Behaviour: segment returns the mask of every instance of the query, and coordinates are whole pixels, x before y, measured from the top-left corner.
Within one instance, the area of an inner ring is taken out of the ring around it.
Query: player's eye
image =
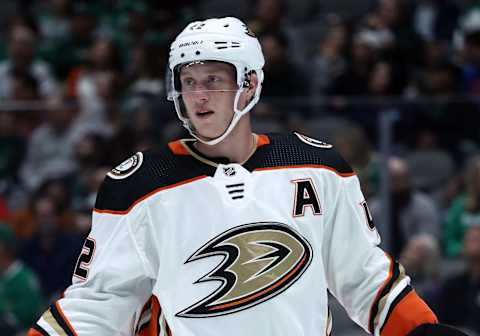
[[[211,83],[217,83],[221,81],[221,78],[218,76],[214,75],[210,75],[208,78],[208,82]]]
[[[191,87],[195,85],[195,81],[191,78],[186,78],[182,79],[182,85],[187,87]]]

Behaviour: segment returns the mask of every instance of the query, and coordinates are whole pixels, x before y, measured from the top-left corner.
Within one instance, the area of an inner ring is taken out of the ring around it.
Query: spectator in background
[[[419,1],[415,1],[415,6],[412,19],[415,30],[425,41],[442,41],[447,44],[452,39],[454,30],[457,26],[457,22],[460,14],[459,5],[453,1],[449,0],[421,0]]]
[[[76,186],[76,192],[74,201],[75,219],[75,230],[82,235],[87,235],[91,228],[91,214],[93,210],[98,191],[105,177],[106,173],[110,170],[109,166],[99,166],[82,175],[81,179]]]
[[[353,168],[360,180],[362,191],[366,198],[369,198],[377,194],[380,175],[380,160],[377,153],[373,149],[364,129],[357,125],[352,124],[338,130],[334,136],[333,143],[339,152],[351,166]]]
[[[48,59],[54,59],[59,56],[54,54],[58,45],[69,38],[71,33],[72,11],[72,0],[47,0],[36,16],[42,42],[39,47],[41,55],[46,57]]]
[[[66,232],[74,231],[74,217],[70,208],[70,193],[67,185],[65,181],[58,179],[46,180],[37,190],[32,193],[27,207],[17,210],[14,214],[12,220],[12,227],[16,235],[22,242],[29,239],[38,233],[42,219],[40,210],[43,199],[47,197],[55,203],[55,207],[59,213],[58,222],[59,229]]]
[[[367,94],[367,87],[365,84],[368,80],[369,75],[373,66],[378,58],[379,53],[377,40],[367,31],[359,31],[353,35],[352,42],[349,47],[350,58],[347,66],[344,72],[335,80],[333,82],[326,92],[330,95],[337,96],[352,96]]]
[[[13,105],[18,104],[14,111],[12,107],[12,112],[15,112],[15,123],[18,134],[28,139],[31,135],[33,131],[43,120],[43,108],[44,98],[40,96],[39,88],[39,84],[36,78],[30,74],[26,73],[14,73],[12,77],[12,89],[11,94],[8,98]]]
[[[21,177],[25,184],[32,190],[36,188],[46,179],[50,177],[60,177],[65,176],[73,172],[75,168],[75,164],[73,160],[73,146],[75,135],[73,121],[77,111],[76,103],[72,100],[68,101],[62,96],[51,97],[48,102],[46,114],[46,119],[42,125],[33,132],[28,145],[27,155],[21,169]]]
[[[410,116],[412,120],[410,123],[415,125],[416,128],[428,129],[437,134],[442,134],[438,138],[439,145],[452,153],[460,160],[463,154],[462,150],[465,144],[479,141],[478,125],[480,120],[478,104],[466,97],[462,100],[455,99],[456,96],[462,95],[461,82],[461,71],[457,66],[450,62],[444,62],[425,68],[423,75],[423,80],[419,86],[419,93],[423,96],[427,96],[431,98],[428,103],[420,104],[420,109]],[[460,128],[451,126],[456,124],[463,126]]]
[[[320,41],[317,52],[314,57],[311,65],[307,65],[312,77],[311,81],[310,90],[311,96],[314,98],[318,98],[325,94],[327,89],[331,87],[332,83],[337,78],[344,72],[347,65],[347,61],[345,57],[348,39],[348,30],[346,24],[337,19],[333,19],[335,20],[329,24],[327,31],[323,39]]]
[[[70,284],[74,266],[81,249],[83,237],[77,234],[62,230],[62,213],[60,209],[53,198],[48,196],[43,196],[37,199],[35,206],[35,212],[38,225],[38,231],[30,238],[24,241],[21,256],[22,260],[34,270],[36,271],[41,281],[44,295],[48,301],[58,297],[66,287]],[[70,222],[70,227],[74,224]]]
[[[285,110],[291,115],[293,106],[298,106],[298,104],[293,104],[289,107],[288,102],[285,98],[295,98],[305,95],[307,88],[307,80],[304,74],[300,68],[290,62],[288,55],[288,39],[283,33],[279,32],[268,32],[259,36],[259,38],[265,58],[265,62],[264,71],[266,79],[262,86],[262,96],[265,98],[263,103],[257,105],[256,110],[256,116],[274,116],[280,118],[285,117]]]
[[[129,62],[125,71],[127,80],[129,87],[127,94],[131,96],[143,95],[148,96],[166,96],[165,81],[165,65],[167,61],[167,55],[162,48],[163,47],[153,44],[136,44],[131,53],[131,61]]]
[[[12,230],[6,225],[0,223],[0,327],[3,335],[12,335],[15,333],[27,330],[35,320],[40,312],[43,308],[43,304],[38,279],[34,272],[21,261],[17,257],[17,246],[15,236]]]
[[[459,274],[457,274],[446,279],[442,287],[442,292],[439,303],[438,318],[445,323],[463,327],[474,331],[480,334],[480,230],[480,225],[473,225],[466,229],[462,249],[463,255],[467,263],[467,269]]]
[[[57,90],[57,84],[55,79],[50,70],[50,66],[46,62],[36,59],[37,36],[35,31],[24,23],[16,21],[9,29],[8,40],[8,58],[0,63],[0,99],[5,99],[12,98],[12,94],[14,86],[14,78],[18,76],[32,76],[38,83],[39,96],[46,97],[53,95]]]
[[[447,213],[443,233],[446,255],[449,257],[458,257],[462,248],[462,242],[466,229],[471,226],[480,226],[480,155],[470,159],[467,165],[464,180],[464,192],[460,195],[456,197]]]
[[[446,150],[443,146],[439,144],[441,135],[437,133],[435,128],[426,126],[426,128],[419,130],[417,134],[413,137],[415,142],[411,148],[404,154],[412,172],[412,182],[416,188],[432,196],[442,213],[442,218],[446,210],[453,199],[457,196],[459,188],[458,178],[455,174],[457,164],[453,158],[450,151]]]
[[[9,185],[13,185],[17,183],[18,179],[18,172],[25,154],[25,139],[18,134],[15,125],[15,117],[13,112],[5,111],[0,111],[0,195],[2,191],[7,189]]]
[[[408,6],[407,1],[399,0],[377,0],[375,10],[368,14],[365,19],[365,23],[368,28],[378,36],[389,36],[388,43],[384,46],[384,55],[398,67],[402,69],[401,72],[410,71],[411,66],[418,63],[420,54],[417,51],[421,49],[422,41],[416,33],[411,22],[410,12]]]
[[[463,75],[462,77],[464,93],[476,95],[480,94],[480,8],[474,8],[465,14],[460,21],[460,26],[457,32],[456,38],[457,46],[460,49],[461,63]]]
[[[115,164],[111,151],[106,151],[108,140],[95,133],[87,133],[80,138],[75,144],[74,153],[77,168],[75,178],[72,182],[72,207],[75,212],[80,213],[90,213],[93,209],[97,187],[94,176],[98,176],[100,171],[105,171],[104,166],[108,167]],[[106,175],[106,170],[102,178]]]
[[[16,117],[13,112],[7,111],[0,111],[0,221],[10,221],[11,213],[22,206],[22,201],[25,197],[25,191],[21,184],[18,172],[24,158],[26,150],[26,142],[17,129],[15,123]]]
[[[388,252],[397,258],[402,250],[410,239],[421,233],[425,233],[435,237],[439,237],[440,227],[440,220],[438,211],[432,199],[427,195],[414,189],[412,185],[410,170],[405,160],[397,157],[389,158],[388,164],[391,182],[391,216],[389,219],[389,226],[382,222],[383,214],[382,204],[378,197],[374,197],[369,203],[370,208],[377,228],[382,238],[382,247]]]
[[[422,233],[412,237],[407,243],[400,255],[399,261],[404,267],[411,279],[415,289],[434,311],[438,309],[438,304],[440,288],[440,273],[441,251],[438,239],[429,234]]]
[[[256,35],[261,35],[267,32],[281,32],[283,28],[283,24],[285,23],[285,13],[286,8],[284,0],[258,0],[256,4],[254,11],[253,19],[246,24]]]
[[[393,97],[402,95],[403,91],[403,85],[397,68],[394,63],[386,60],[379,60],[373,67],[367,82],[368,91],[367,95],[373,99],[374,103],[369,106],[357,106],[352,108],[351,112],[351,117],[365,127],[372,140],[376,142],[376,140],[378,129],[378,113],[395,107],[396,102],[388,101]]]
[[[55,67],[55,72],[60,79],[66,79],[71,69],[81,65],[87,64],[88,60],[89,50],[95,38],[97,26],[97,18],[95,10],[95,4],[91,1],[72,1],[71,32],[67,38],[58,43],[51,51],[49,60]]]
[[[154,41],[157,33],[152,28],[152,23],[156,16],[152,15],[152,7],[148,1],[143,1],[118,1],[116,5],[116,11],[112,16],[110,13],[110,8],[107,8],[106,15],[110,15],[110,20],[115,22],[116,29],[110,33],[111,34],[116,43],[122,47],[123,55],[123,59],[126,61],[130,61],[130,53],[134,46],[139,43],[148,43]]]
[[[121,73],[122,67],[119,50],[112,40],[105,38],[97,38],[89,50],[89,54],[88,63],[73,69],[70,73],[68,80],[68,95],[78,99],[80,109],[77,123],[87,124],[106,134],[110,135],[113,132],[112,125],[118,123],[118,114],[117,107],[122,85]]]
[[[333,97],[330,108],[338,115],[343,115],[354,121],[366,129],[370,141],[377,143],[378,121],[378,116],[380,112],[390,109],[394,109],[398,103],[391,98],[402,94],[403,90],[403,86],[399,69],[391,62],[387,60],[381,59],[370,65],[367,73],[358,73],[353,75],[352,79],[346,77],[347,73],[336,81],[340,84],[340,91],[349,92],[355,92],[354,95],[364,95],[369,97],[370,101],[364,102],[361,97],[347,97],[354,99],[350,102],[345,96],[341,97]],[[367,71],[367,67],[359,67],[358,70],[362,69]],[[360,101],[356,101],[355,98],[360,98]],[[343,79],[344,83],[340,83]]]
[[[167,57],[165,50],[161,45],[153,43],[136,45],[132,51],[132,60],[127,66],[125,73],[127,86],[122,103],[122,107],[123,121],[133,119],[137,113],[141,113],[147,117],[151,123],[148,127],[150,131],[155,131],[157,139],[164,136],[164,133],[160,127],[174,121],[175,116],[169,113],[171,106],[164,98],[167,92],[165,76]]]
[[[75,160],[77,168],[77,176],[82,176],[83,173],[90,172],[97,168],[99,166],[116,164],[111,159],[106,148],[107,139],[96,133],[89,133],[87,132],[80,137],[75,143],[74,150]]]

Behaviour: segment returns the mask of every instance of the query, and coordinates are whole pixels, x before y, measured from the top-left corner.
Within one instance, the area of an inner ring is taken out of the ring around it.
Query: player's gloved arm
[[[344,307],[351,318],[371,334],[383,336],[405,336],[419,325],[427,323],[437,324],[437,318],[425,303],[410,286],[410,279],[406,276],[402,267],[377,246],[380,242],[380,238],[373,224],[368,208],[361,193],[358,178],[353,176],[330,179],[331,186],[327,186],[327,192],[332,192],[325,198],[334,200],[330,205],[331,209],[325,213],[326,217],[324,243],[322,252],[325,264],[329,289]]]
[[[76,266],[71,286],[64,292],[64,297],[53,303],[50,307],[40,318],[30,331],[28,336],[43,335],[80,335],[85,336],[92,335],[132,335],[138,312],[151,295],[153,272],[148,258],[145,252],[148,234],[146,230],[146,215],[142,203],[127,211],[113,211],[106,209],[95,209],[92,218],[92,229],[86,241]],[[105,196],[101,189],[97,200]],[[101,187],[106,189],[105,184]]]

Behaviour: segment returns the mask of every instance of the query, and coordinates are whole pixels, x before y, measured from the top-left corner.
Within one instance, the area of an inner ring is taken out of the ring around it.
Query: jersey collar
[[[216,167],[220,164],[226,164],[231,163],[228,158],[222,157],[209,157],[197,150],[194,144],[198,140],[191,138],[187,139],[183,139],[174,141],[169,143],[168,145],[171,151],[176,155],[180,155],[191,156],[196,159],[206,164]],[[256,146],[244,162],[241,162],[242,165],[249,160],[259,147],[261,147],[270,144],[270,140],[268,136],[263,134],[255,135],[256,139]]]

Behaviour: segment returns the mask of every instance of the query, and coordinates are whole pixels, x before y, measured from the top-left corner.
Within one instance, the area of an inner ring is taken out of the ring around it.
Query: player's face
[[[235,95],[238,89],[236,79],[235,68],[228,64],[220,62],[203,62],[185,66],[180,71],[180,77],[182,96],[186,111],[187,116],[191,121],[197,133],[202,137],[209,139],[220,137],[229,125],[233,117],[234,112],[233,107]]]

